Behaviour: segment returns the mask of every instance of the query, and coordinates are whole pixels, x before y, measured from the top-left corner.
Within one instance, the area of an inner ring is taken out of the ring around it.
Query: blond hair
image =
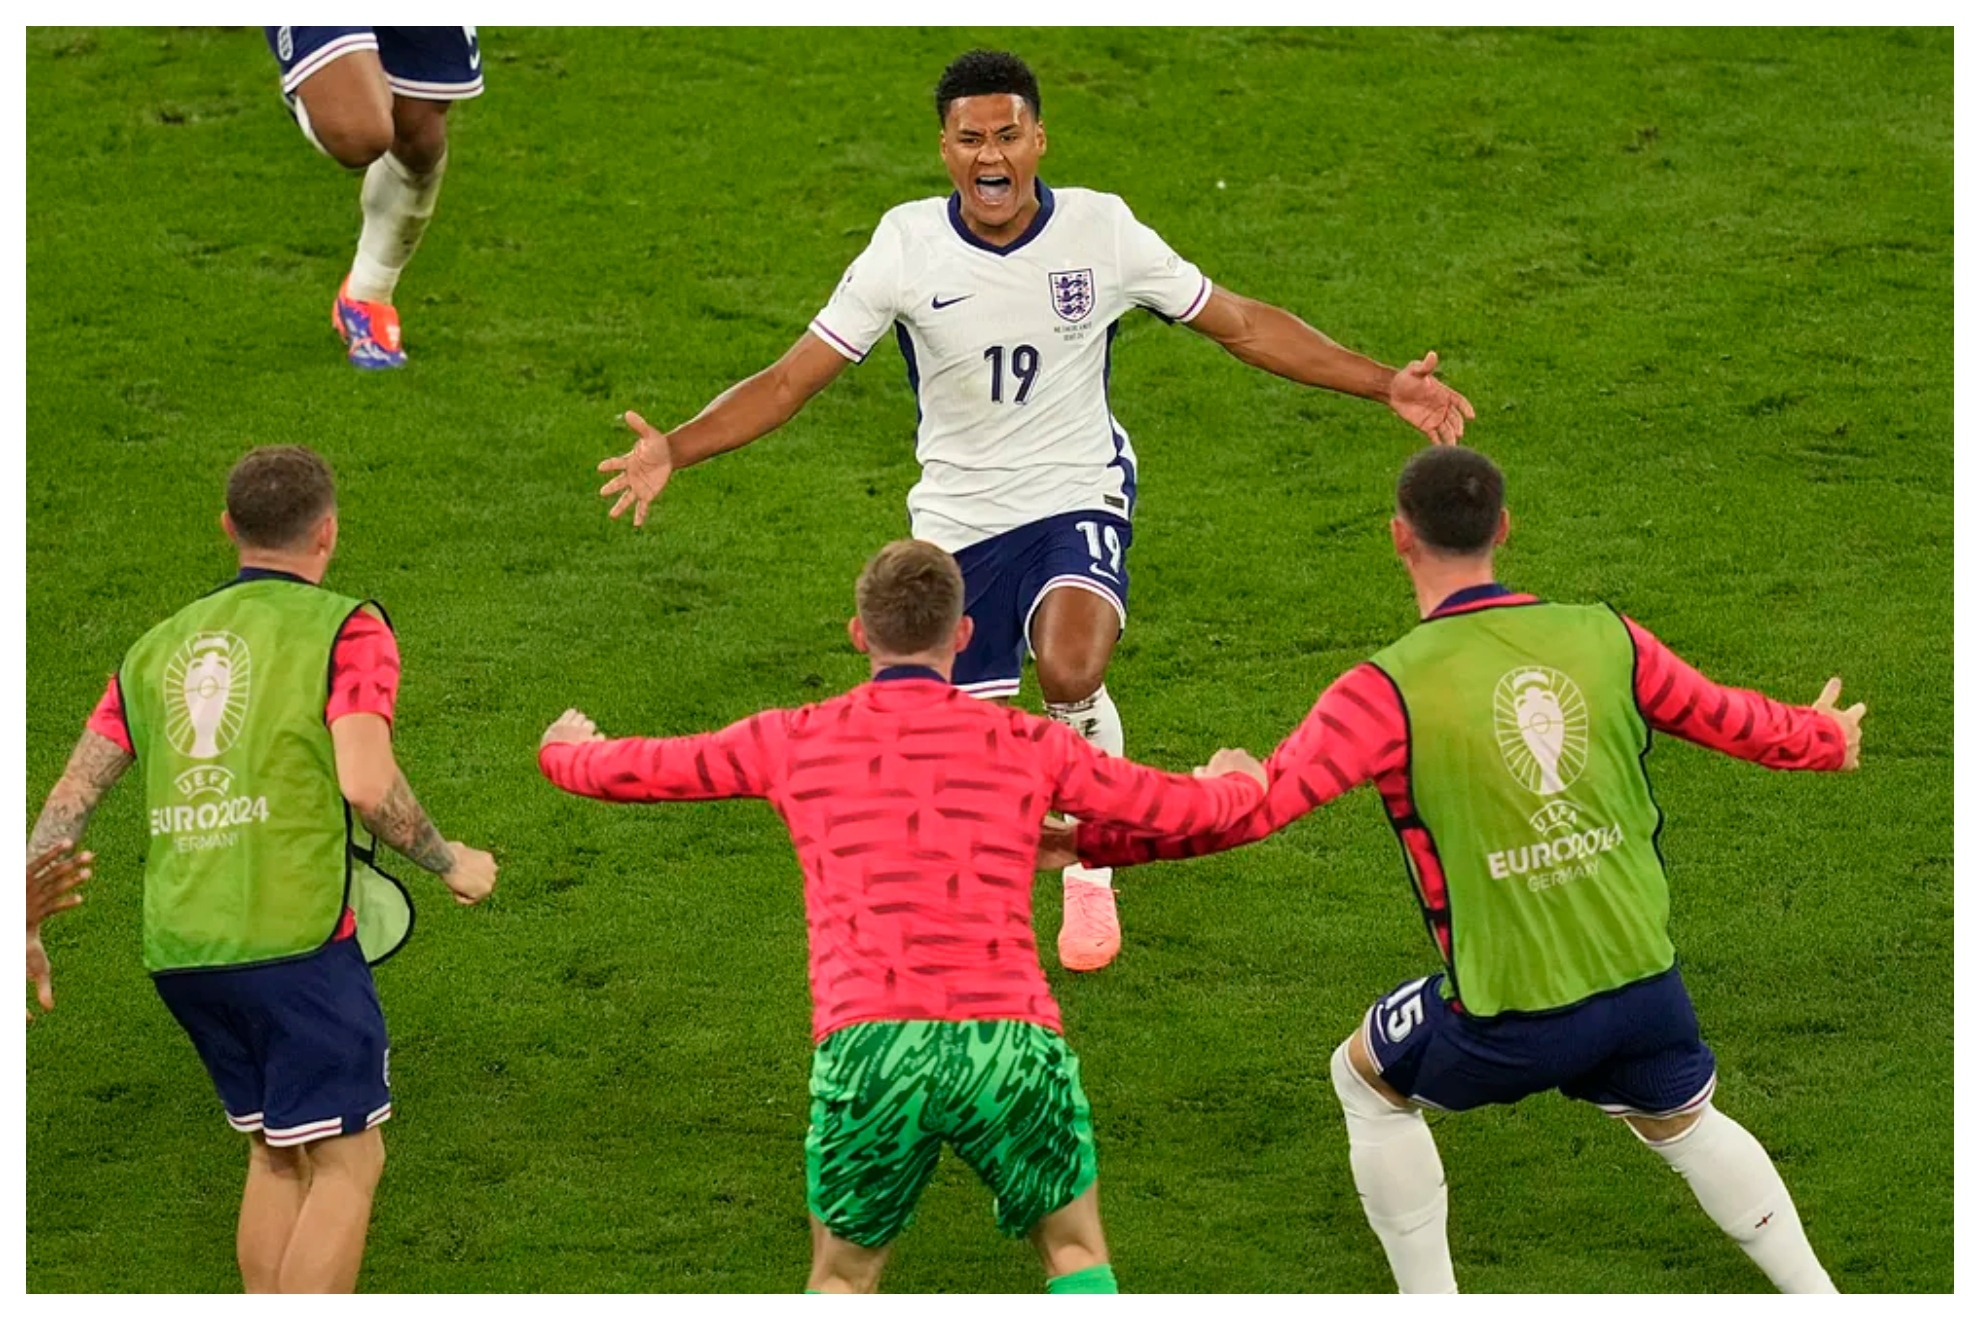
[[[960,570],[951,555],[927,541],[899,540],[884,546],[864,567],[856,587],[857,611],[872,650],[892,655],[917,655],[941,649],[951,639],[964,611],[964,587]]]

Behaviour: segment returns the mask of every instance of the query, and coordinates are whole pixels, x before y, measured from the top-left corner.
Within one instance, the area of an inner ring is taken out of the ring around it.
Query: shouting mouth
[[[977,202],[985,208],[998,208],[1010,201],[1013,194],[1012,181],[1007,174],[996,173],[978,176],[972,181]]]

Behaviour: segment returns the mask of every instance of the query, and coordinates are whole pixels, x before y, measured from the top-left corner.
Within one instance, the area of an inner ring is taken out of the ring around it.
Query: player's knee
[[[362,119],[325,123],[320,120],[312,122],[313,136],[323,151],[347,169],[358,170],[367,168],[392,148],[394,137],[390,120]]]
[[[333,1138],[317,1143],[312,1153],[314,1177],[328,1176],[341,1178],[367,1191],[374,1189],[382,1176],[386,1161],[382,1132],[374,1128],[361,1133]]]
[[[1659,1146],[1678,1139],[1693,1130],[1710,1107],[1709,1103],[1691,1112],[1667,1118],[1657,1118],[1625,1114],[1624,1121],[1639,1138],[1651,1146]]]
[[[427,175],[440,166],[447,153],[446,103],[414,101],[402,98],[395,102],[391,152],[406,169],[416,175]]]
[[[308,1155],[305,1147],[277,1147],[269,1145],[258,1132],[250,1140],[250,1167],[252,1172],[279,1178],[303,1179],[308,1173]]]
[[[1058,704],[1084,701],[1098,691],[1104,682],[1107,657],[1103,654],[1082,655],[1040,654],[1036,659],[1036,670],[1042,697],[1046,702]]]
[[[1407,1102],[1398,1103],[1398,1097],[1383,1093],[1387,1089],[1366,1076],[1356,1062],[1353,1049],[1354,1038],[1350,1037],[1339,1045],[1330,1060],[1330,1074],[1334,1089],[1346,1114],[1356,1118],[1377,1119],[1410,1112]]]

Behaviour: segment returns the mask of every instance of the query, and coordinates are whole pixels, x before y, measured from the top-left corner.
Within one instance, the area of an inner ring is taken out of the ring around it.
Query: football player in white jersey
[[[1383,402],[1436,443],[1456,443],[1473,411],[1465,399],[1435,378],[1435,353],[1398,371],[1339,346],[1290,313],[1216,287],[1109,193],[1046,186],[1036,175],[1047,146],[1035,76],[1014,54],[974,50],[951,63],[936,88],[942,158],[956,190],[949,196],[905,203],[888,212],[811,327],[777,363],[727,390],[690,421],[665,434],[627,412],[638,441],[630,453],[601,463],[615,519],[630,508],[639,525],[674,471],[751,442],[779,427],[892,328],[920,408],[916,448],[923,475],[907,497],[913,535],[949,550],[962,566],[976,639],[957,659],[953,681],[979,697],[1008,699],[1018,691],[1025,652],[1032,653],[1046,712],[1113,755],[1124,751],[1120,716],[1104,685],[1105,671],[1126,620],[1136,457],[1125,431],[1111,413],[1107,391],[1111,340],[1120,318],[1138,306],[1206,335],[1243,361],[1297,382]],[[1059,956],[1069,970],[1097,970],[1116,955],[1121,939],[1109,872],[1067,868]]]

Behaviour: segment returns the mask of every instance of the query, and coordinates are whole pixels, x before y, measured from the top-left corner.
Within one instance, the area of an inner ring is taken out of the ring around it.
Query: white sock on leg
[[[1089,697],[1081,701],[1066,703],[1045,702],[1045,712],[1049,718],[1072,729],[1088,742],[1103,751],[1116,756],[1124,755],[1124,732],[1118,710],[1103,684]],[[1111,887],[1112,868],[1088,868],[1077,863],[1064,869],[1063,878]]]
[[[1447,1236],[1447,1189],[1438,1150],[1422,1113],[1413,1107],[1398,1109],[1354,1071],[1344,1042],[1333,1054],[1330,1073],[1346,1119],[1352,1174],[1369,1224],[1381,1242],[1401,1293],[1453,1293],[1457,1291]]]
[[[1746,1129],[1708,1104],[1695,1124],[1679,1137],[1659,1142],[1644,1142],[1685,1178],[1707,1215],[1732,1238],[1783,1293],[1832,1293],[1837,1291],[1808,1242],[1790,1194],[1765,1149]]]
[[[418,246],[433,213],[445,168],[445,156],[426,174],[414,174],[389,151],[367,168],[361,193],[363,225],[349,280],[349,295],[357,301],[390,303],[400,275]]]

